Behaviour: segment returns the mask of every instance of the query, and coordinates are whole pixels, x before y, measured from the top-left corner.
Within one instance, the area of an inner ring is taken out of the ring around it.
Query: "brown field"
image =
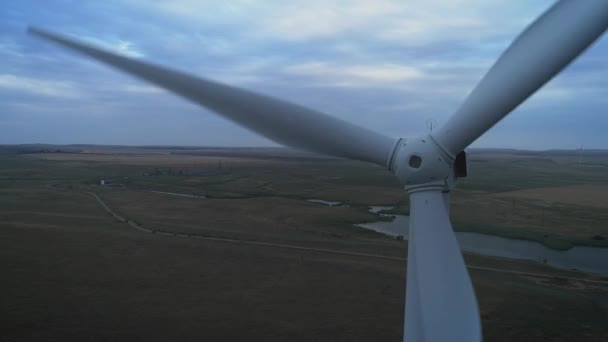
[[[357,235],[365,235],[385,239],[382,235],[366,231],[357,231],[349,226],[356,223],[378,220],[378,216],[351,208],[334,208],[300,200],[266,197],[235,199],[195,199],[148,192],[125,191],[103,191],[99,194],[111,207],[116,208],[121,215],[133,219],[147,228],[160,230],[202,234],[206,236],[233,237],[249,240],[258,240],[282,242],[291,241],[315,241],[329,239],[344,240]]]
[[[168,341],[232,341],[241,339],[271,341],[400,341],[402,336],[406,243],[352,227],[352,223],[380,219],[366,211],[366,204],[400,204],[407,210],[407,202],[389,174],[378,168],[338,160],[318,161],[257,157],[150,155],[115,155],[92,160],[92,155],[45,153],[0,159],[0,264],[4,265],[0,290],[0,341]],[[608,278],[574,271],[559,270],[537,263],[472,255],[465,255],[480,303],[485,341],[608,341]],[[581,184],[555,184],[573,176],[590,187],[605,186],[601,167],[594,171],[568,166],[566,177],[545,179],[547,161],[509,163],[508,157],[488,162],[472,162],[479,171],[476,178],[464,181],[453,197],[452,211],[455,224],[479,224],[491,234],[497,221],[524,237],[532,230],[563,235],[575,241],[606,232],[605,209],[582,204],[583,195],[568,202],[538,203],[539,199],[519,195],[519,191],[540,191],[544,188],[572,187],[576,193],[587,191]],[[143,171],[155,166],[178,167],[191,158],[199,161],[241,159],[227,174],[207,176],[141,176]],[[93,197],[81,190],[94,191],[118,214],[156,233],[145,233],[109,215]],[[207,199],[182,197],[152,193],[148,189],[210,195]],[[348,208],[332,207],[306,202],[307,197],[350,203]],[[99,177],[119,179],[123,186],[105,187],[95,185]],[[493,167],[508,172],[509,181],[498,179]],[[301,249],[263,245],[259,243],[287,245]],[[52,183],[71,190],[52,189]],[[230,239],[210,240],[199,237]]]
[[[172,340],[193,341],[197,340],[228,341],[244,338],[271,341],[299,341],[322,340],[345,341],[396,341],[401,339],[402,330],[405,262],[373,258],[142,233],[112,218],[100,208],[92,197],[77,191],[59,191],[46,188],[29,194],[46,200],[33,207],[31,203],[16,204],[2,213],[6,217],[18,217],[25,223],[48,222],[52,227],[14,225],[10,221],[0,224],[0,260],[5,267],[1,291],[3,338],[9,341],[69,340],[158,341]],[[289,202],[282,204],[271,198],[251,206],[242,202],[228,206],[227,200],[200,200],[118,190],[101,194],[122,213],[142,222],[143,226],[208,233],[223,232],[243,241],[253,235],[258,241],[299,243],[299,245],[403,257],[407,251],[404,243],[367,234],[331,235],[341,230],[326,222],[331,209],[348,212],[350,208],[330,208],[303,202],[292,209]],[[589,283],[580,287],[580,281],[533,277],[471,269],[480,302],[486,341],[580,340],[599,341],[606,339],[608,284]],[[538,264],[469,255],[466,260],[472,265],[593,279],[584,274],[554,270]],[[24,215],[26,208],[55,215]],[[65,218],[79,219],[81,223],[66,223]],[[265,221],[260,221],[259,210],[264,210]],[[295,229],[289,217],[298,221]],[[175,209],[185,207],[184,213]]]
[[[540,199],[538,194],[556,192],[561,190],[551,189],[546,192],[540,189],[531,189],[495,194],[460,194],[459,199],[452,202],[452,219],[457,225],[461,223],[486,226],[487,232],[491,233],[492,226],[507,227],[513,233],[519,232],[523,236],[530,230],[562,236],[569,236],[574,239],[586,240],[595,235],[608,236],[608,212],[602,209],[605,204],[595,202],[593,206],[585,206],[582,202],[583,195],[576,189],[577,194],[574,199],[566,199],[571,203],[565,203],[557,201],[546,202]],[[581,197],[581,200],[576,199],[577,195]]]
[[[597,208],[608,208],[608,186],[590,185],[574,185],[572,186],[552,187],[520,190],[501,193],[496,195],[497,197],[529,199],[536,200],[549,206],[555,204],[567,204]]]
[[[338,159],[324,158],[311,162],[309,158],[318,158],[306,153],[273,149],[197,149],[173,151],[168,148],[154,149],[91,147],[85,150],[94,153],[45,153],[25,154],[22,158],[53,162],[70,162],[66,166],[92,165],[109,166],[121,172],[121,166],[142,172],[161,167],[187,170],[200,168],[213,170],[221,166],[224,174],[205,177],[132,177],[131,188],[198,194],[229,199],[271,197],[292,199],[316,198],[347,203],[360,208],[370,205],[398,205],[397,212],[407,213],[408,207],[407,197],[391,175],[380,168],[374,169],[363,163],[353,163]],[[594,156],[598,165],[558,164],[554,160],[572,158],[578,155],[569,156],[496,152],[481,152],[470,155],[472,177],[465,179],[452,196],[452,215],[456,230],[480,232],[537,241],[554,248],[565,249],[577,244],[600,246],[608,246],[608,213],[603,211],[608,204],[608,180],[604,171],[603,158]]]
[[[28,154],[27,158],[35,158],[44,160],[59,161],[101,162],[123,165],[154,166],[190,167],[216,165],[220,161],[226,162],[231,166],[242,164],[256,164],[261,165],[268,164],[268,161],[257,158],[229,157],[207,156],[180,155],[164,154],[135,154],[131,153],[122,155],[118,154],[85,154],[40,153],[42,154]]]

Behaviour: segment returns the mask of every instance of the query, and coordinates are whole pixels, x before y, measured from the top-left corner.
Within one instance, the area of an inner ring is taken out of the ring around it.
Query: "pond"
[[[323,204],[331,206],[339,205],[340,203],[341,202],[333,201],[329,201],[318,199],[307,199],[308,202]]]
[[[180,193],[168,192],[162,191],[148,190],[148,192],[163,194],[167,194],[168,195],[185,197],[200,198],[206,198],[205,196],[201,195],[197,195]]]
[[[349,205],[343,204],[340,203],[342,202],[334,201],[329,201],[318,199],[307,199],[306,201],[313,203],[323,204],[325,205],[332,206],[349,207]],[[383,209],[378,209],[381,210]]]
[[[577,246],[565,251],[551,249],[537,242],[504,238],[498,236],[467,232],[455,232],[463,251],[484,255],[510,258],[531,260],[547,264],[561,269],[574,269],[608,276],[608,248],[601,248]],[[404,215],[384,215],[396,217],[392,222],[381,221],[356,225],[360,227],[373,230],[394,237],[402,235],[404,239],[408,239],[409,217]],[[369,211],[374,213],[392,208],[383,206],[372,206]]]

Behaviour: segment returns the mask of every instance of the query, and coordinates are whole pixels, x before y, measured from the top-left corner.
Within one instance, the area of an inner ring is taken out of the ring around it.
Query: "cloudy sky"
[[[243,0],[221,1],[190,0],[172,1],[136,0],[80,1],[57,0],[40,1],[21,0],[0,2],[0,144],[25,143],[80,143],[145,145],[275,146],[271,142],[170,94],[24,34],[28,24],[76,37],[105,48],[302,104],[392,136],[408,136],[428,131],[427,122],[444,123],[494,61],[520,31],[554,1],[548,0],[514,0],[348,1],[308,0],[302,1]],[[472,146],[540,149],[561,148],[608,148],[608,36],[594,45],[578,60]]]

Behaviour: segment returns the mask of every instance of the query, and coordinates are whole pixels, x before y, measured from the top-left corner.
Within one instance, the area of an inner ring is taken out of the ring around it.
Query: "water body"
[[[349,205],[341,205],[341,202],[335,201],[329,201],[318,199],[307,199],[306,201],[313,203],[323,204],[325,205],[332,206],[349,207]]]
[[[195,195],[179,193],[167,192],[151,190],[147,190],[150,192],[155,193],[165,194],[169,195],[185,197],[198,198],[206,198],[205,196],[199,195]]]
[[[467,232],[455,232],[462,250],[483,255],[530,260],[548,264],[556,268],[569,269],[574,269],[608,276],[608,248],[601,248],[577,246],[565,251],[553,250],[537,242],[504,238],[498,236]],[[392,222],[377,222],[357,224],[357,226],[376,231],[394,237],[401,235],[407,240],[409,229],[409,217],[404,215],[384,215],[396,217]],[[370,207],[370,211],[375,213],[391,207],[376,207]]]
[[[333,201],[329,201],[318,199],[307,199],[308,202],[323,204],[331,206],[339,205],[340,203],[341,202]]]
[[[392,206],[370,206],[369,209],[370,207],[369,211],[373,213],[377,213],[383,210],[389,210],[395,208]]]

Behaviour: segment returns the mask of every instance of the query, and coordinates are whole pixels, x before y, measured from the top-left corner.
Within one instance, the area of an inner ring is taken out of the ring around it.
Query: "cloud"
[[[291,65],[284,67],[284,73],[326,80],[337,85],[369,85],[370,82],[375,83],[388,83],[408,81],[419,79],[424,76],[423,72],[415,68],[409,66],[392,64],[378,65],[341,65],[336,63],[316,62],[306,62],[306,63]]]
[[[378,19],[396,12],[400,11],[401,7],[398,3],[390,1],[351,1],[347,3],[342,1],[318,1],[312,0],[304,4],[289,2],[279,3],[277,7],[267,15],[269,20],[263,20],[257,23],[259,31],[265,35],[271,35],[278,39],[298,41],[332,37],[365,28],[381,24]]]
[[[85,35],[71,35],[79,39],[99,47],[119,53],[125,55],[136,58],[140,58],[145,56],[143,52],[133,46],[133,43],[125,40],[114,38],[106,38],[104,39],[96,37]]]
[[[408,135],[425,131],[428,117],[444,123],[510,42],[526,25],[551,4],[552,0],[519,1],[501,0],[428,0],[423,2],[411,0],[310,0],[298,3],[275,0],[238,0],[226,2],[207,0],[115,0],[70,4],[61,1],[45,3],[45,7],[32,0],[0,3],[0,57],[0,104],[2,112],[20,119],[31,118],[30,126],[40,125],[40,130],[46,130],[42,116],[72,115],[84,132],[95,124],[86,120],[121,117],[120,122],[131,122],[138,130],[122,127],[124,135],[116,136],[116,129],[96,132],[96,142],[153,142],[161,136],[165,143],[190,141],[205,144],[256,145],[268,142],[218,119],[212,129],[208,120],[216,117],[159,89],[24,35],[25,20],[47,28],[83,39],[98,46],[228,84],[239,86],[308,106],[387,134]],[[516,143],[506,138],[511,134],[530,145],[560,145],[559,133],[551,135],[537,134],[538,119],[569,122],[566,111],[579,113],[580,117],[592,116],[599,127],[608,123],[604,116],[608,86],[608,38],[603,39],[514,113],[478,143],[508,146]],[[551,128],[565,135],[573,132],[556,124]],[[56,125],[57,135],[69,137],[71,133]],[[605,133],[592,132],[600,143]],[[94,129],[78,137],[92,136]],[[169,124],[166,113],[173,114]]]
[[[167,92],[162,89],[154,86],[142,84],[127,84],[117,89],[120,91],[124,91],[129,93],[146,94],[157,94]]]
[[[6,38],[2,39],[0,39],[0,54],[3,55],[14,58],[20,58],[24,57],[24,55],[21,50],[22,50],[22,47],[18,44],[13,41]]]
[[[157,13],[162,13],[177,20],[187,21],[194,27],[223,26],[242,31],[244,36],[285,41],[305,41],[342,38],[387,40],[406,45],[419,45],[437,41],[446,41],[454,38],[465,39],[474,43],[490,37],[507,37],[517,33],[538,14],[550,4],[552,0],[544,0],[532,2],[494,1],[489,5],[487,1],[477,0],[428,0],[422,5],[416,1],[386,0],[309,0],[304,3],[274,0],[244,0],[227,2],[186,0],[176,1],[136,1],[127,1],[129,5]]]
[[[77,88],[71,82],[63,81],[57,81],[31,78],[9,74],[0,74],[0,89],[9,90],[21,92],[25,92],[33,94],[53,97],[74,98],[80,97],[81,95]]]

